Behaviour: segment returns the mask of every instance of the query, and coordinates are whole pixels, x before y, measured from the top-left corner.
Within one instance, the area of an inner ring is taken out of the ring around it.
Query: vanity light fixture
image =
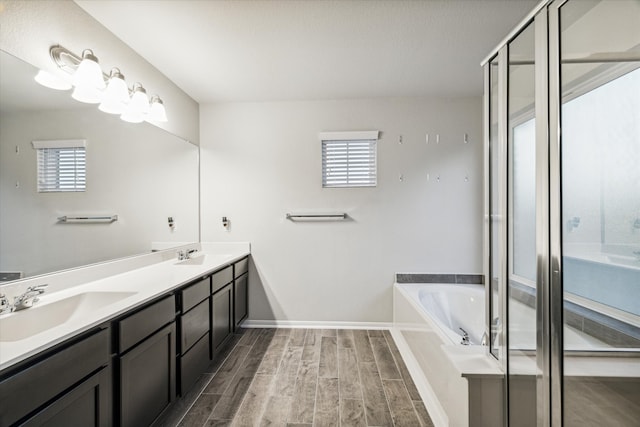
[[[81,57],[59,45],[55,45],[50,48],[50,56],[59,69],[70,75],[70,82],[65,82],[65,78],[46,71],[40,70],[35,80],[42,85],[53,89],[64,90],[74,88],[72,97],[80,102],[100,104],[98,108],[102,111],[111,114],[119,114],[122,120],[134,123],[139,123],[143,121],[158,122],[167,122],[167,117],[163,102],[159,96],[155,94],[150,101],[142,84],[137,82],[130,90],[119,68],[112,68],[109,75],[104,74],[101,69],[97,58],[91,49],[85,49]]]
[[[106,86],[102,71],[98,63],[98,60],[91,49],[85,49],[82,54],[82,58],[73,76],[73,85],[77,88],[92,88],[100,90],[104,89]]]
[[[149,104],[149,100],[147,96],[146,91],[140,83],[136,82],[133,87],[131,98],[127,107],[120,117],[122,120],[133,123],[139,123],[144,121],[145,117],[149,112],[150,109]]]
[[[146,120],[161,122],[168,122],[167,118],[166,113],[162,99],[157,95],[153,95],[150,101],[150,110]]]
[[[75,87],[72,93],[72,98],[80,102],[92,104],[97,104],[102,102],[102,91],[93,87],[84,86],[80,85]]]
[[[70,81],[68,81],[59,76],[44,70],[39,70],[34,78],[36,82],[46,87],[57,90],[68,90],[73,87]]]
[[[125,110],[130,100],[128,87],[127,86],[123,75],[118,68],[115,67],[111,70],[107,86],[103,94],[102,102],[98,108],[102,111],[111,114],[122,114]]]

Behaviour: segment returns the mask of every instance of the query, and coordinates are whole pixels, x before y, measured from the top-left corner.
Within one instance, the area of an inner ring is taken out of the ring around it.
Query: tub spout
[[[462,331],[463,335],[462,334],[462,339],[460,344],[465,345],[470,345],[469,336],[467,332],[462,328],[458,328]]]
[[[488,344],[489,338],[487,332],[485,331],[482,336],[481,343],[482,346],[487,346]]]

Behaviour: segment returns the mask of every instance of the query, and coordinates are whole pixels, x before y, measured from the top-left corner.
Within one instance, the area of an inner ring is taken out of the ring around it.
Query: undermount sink
[[[10,342],[19,341],[86,315],[131,296],[136,292],[87,292],[49,303],[37,303],[30,308],[16,312],[0,320],[0,342]]]
[[[203,254],[201,255],[197,255],[185,260],[180,261],[174,264],[177,265],[201,265],[205,263],[205,262],[209,262],[215,260],[223,261],[231,255],[225,254],[218,254],[214,255],[208,254]]]

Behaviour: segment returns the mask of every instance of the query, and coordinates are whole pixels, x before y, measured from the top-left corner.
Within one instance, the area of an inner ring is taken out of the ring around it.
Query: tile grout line
[[[342,416],[341,418],[342,410],[342,400],[340,390],[340,376],[339,349],[338,345],[339,341],[338,337],[338,333],[336,333],[336,362],[337,368],[336,366],[338,381],[338,417],[338,427],[340,427],[342,422]]]
[[[414,412],[419,421],[420,418],[415,406],[414,402],[409,392],[404,378],[402,374],[402,370],[398,367],[399,363],[396,358],[393,351],[391,351],[391,347],[389,343],[389,339],[383,334],[386,343],[389,350],[400,375],[401,380],[405,390],[406,391],[410,401],[411,401]],[[404,360],[399,361],[404,364]],[[389,336],[391,340],[394,337]],[[398,353],[399,357],[403,357]],[[406,364],[405,367],[406,369]]]
[[[285,345],[283,348],[282,356],[278,364],[278,366],[274,375],[274,380],[269,393],[267,397],[266,403],[267,407],[269,403],[273,397],[283,397],[276,394],[277,390],[277,385],[283,362],[285,355],[290,348],[289,345],[291,341],[291,330],[287,336],[287,340]],[[287,397],[289,400],[289,405],[288,410],[291,410],[291,398]],[[288,412],[287,410],[287,415],[284,422],[286,426],[288,418]],[[262,424],[262,417],[260,421]],[[263,414],[264,417],[264,411]]]
[[[320,362],[322,354],[322,335],[320,335],[320,348],[318,356],[318,366],[316,378],[316,388],[314,398],[314,406],[312,414],[312,420],[311,424],[313,425],[315,421],[315,419],[317,404],[318,395],[319,381],[320,377],[319,376],[319,370]]]
[[[252,376],[251,380],[248,385],[243,397],[242,398],[238,407],[231,420],[231,426],[234,425],[238,416],[238,412],[243,405],[252,386],[259,374],[257,373],[259,368],[262,363],[267,352],[269,347],[268,345],[261,357],[260,361],[257,365],[256,372]],[[265,332],[263,329],[257,337],[250,350],[245,357],[245,359],[251,354],[251,350],[258,342],[260,338]],[[270,341],[269,345],[272,343]],[[217,402],[214,409],[217,405]]]
[[[387,402],[387,405],[393,426],[396,426],[396,422],[394,418],[393,414],[391,410],[391,405],[384,384],[381,374],[380,366],[379,366],[375,351],[373,351],[373,346],[371,342],[371,338],[367,331],[367,336],[369,337],[370,345],[378,373],[378,377],[380,378],[380,382],[382,386],[382,390],[385,397],[385,401]],[[385,337],[385,342],[388,348],[388,343]],[[390,347],[389,349],[390,353],[391,351]],[[383,336],[384,339],[384,333]],[[392,356],[393,359],[393,353]],[[395,358],[394,361],[395,364]]]
[[[302,355],[301,353],[301,358],[298,364],[298,366],[296,370],[296,376],[293,385],[292,393],[294,393],[296,389],[296,385],[298,384],[299,375],[298,375],[300,368],[302,365]],[[286,418],[287,418],[286,424],[293,423],[290,419],[290,414],[293,404],[295,395],[294,397],[292,394],[288,413]],[[303,347],[302,353],[304,350],[304,342],[306,341],[307,329],[305,329],[305,333],[303,339],[303,344],[302,349]]]
[[[257,336],[253,344],[249,347],[250,349],[247,353],[242,359],[239,363],[238,373],[237,371],[233,376],[232,379],[239,373],[240,368],[244,362],[251,352],[251,350],[256,344],[261,335],[265,332],[262,329]],[[221,399],[216,402],[207,418],[207,421],[211,419],[210,417],[214,412],[219,403],[223,400],[221,396]],[[223,396],[224,392],[229,388],[231,384],[228,384],[225,388],[219,395]],[[237,413],[236,413],[230,421],[233,422]],[[250,386],[256,376],[254,375],[250,384],[248,385]],[[243,399],[240,403],[239,409],[244,399],[244,395]],[[205,425],[202,426],[204,427],[207,425],[205,420]],[[246,392],[245,395],[246,397]]]
[[[363,412],[364,417],[366,425],[369,426],[367,415],[366,407],[364,399],[364,394],[362,377],[360,371],[361,371],[360,367],[360,363],[356,346],[355,339],[355,335],[352,329],[353,343],[353,351],[355,356],[358,376],[360,393],[361,397]],[[367,337],[369,337],[368,330],[367,332]]]

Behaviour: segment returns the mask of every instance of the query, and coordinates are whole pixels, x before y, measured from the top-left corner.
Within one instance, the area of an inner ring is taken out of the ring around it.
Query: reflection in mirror
[[[121,121],[118,116],[101,113],[95,105],[83,105],[71,99],[70,94],[43,87],[33,81],[38,69],[0,50],[0,205],[0,277],[11,280],[138,254],[151,251],[153,242],[163,242],[165,247],[198,240],[198,147],[147,123],[132,124]],[[79,192],[37,192],[37,157],[32,140],[86,140],[86,190]],[[65,223],[57,219],[64,216],[118,216],[117,222]],[[169,225],[168,217],[173,218],[173,226]]]
[[[559,9],[561,66],[560,77],[562,100],[560,115],[561,123],[562,265],[563,307],[562,373],[561,383],[563,425],[568,427],[592,425],[638,426],[640,407],[637,403],[640,380],[637,357],[640,346],[640,227],[634,226],[640,214],[640,43],[640,2],[634,0],[564,2]],[[588,336],[577,346],[568,341],[566,331],[579,326]],[[597,352],[606,363],[584,363],[584,357],[576,356],[575,350]],[[625,366],[613,374],[612,366]],[[629,365],[617,365],[622,360]]]

